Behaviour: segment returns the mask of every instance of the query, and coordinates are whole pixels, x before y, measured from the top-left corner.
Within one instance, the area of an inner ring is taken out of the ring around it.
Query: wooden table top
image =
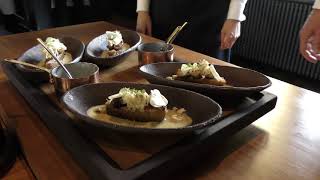
[[[320,111],[316,104],[320,99],[319,94],[289,84],[275,79],[271,78],[273,85],[266,90],[278,96],[278,101],[275,109],[221,144],[212,147],[212,152],[204,157],[200,158],[191,165],[170,175],[170,178],[181,179],[281,179],[320,179],[320,165],[318,161],[320,157],[320,126],[319,119]],[[20,156],[13,167],[3,179],[88,179],[87,175],[71,158],[62,146],[28,106],[22,97],[7,79],[4,73],[0,70],[0,101],[9,117],[17,121],[17,133],[30,167]],[[41,31],[18,34],[0,37],[0,59],[7,58],[16,58],[36,43],[35,38],[59,35],[73,36],[87,43],[93,38],[107,30],[112,30],[120,27],[104,22],[93,23],[50,29]],[[232,65],[207,56],[176,46],[176,57],[190,61],[194,61],[205,58],[216,64]],[[143,35],[143,41],[156,41],[156,39]]]

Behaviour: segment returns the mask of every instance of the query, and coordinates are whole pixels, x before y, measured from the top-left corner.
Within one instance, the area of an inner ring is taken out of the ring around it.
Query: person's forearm
[[[315,2],[313,6],[314,9],[320,9],[320,0],[315,0]]]
[[[228,12],[227,19],[231,19],[240,21],[244,21],[246,18],[244,14],[243,14],[247,0],[231,0],[230,3]]]
[[[149,11],[150,0],[137,0],[137,9],[136,10],[137,12],[142,11]]]

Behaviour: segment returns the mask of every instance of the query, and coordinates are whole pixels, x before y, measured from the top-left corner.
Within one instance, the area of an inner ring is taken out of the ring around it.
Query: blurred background
[[[241,35],[232,51],[231,63],[256,70],[270,76],[316,92],[320,92],[320,64],[314,65],[303,60],[298,51],[299,41],[299,31],[308,15],[311,10],[314,0],[248,0],[245,12],[247,19],[242,25],[242,31]],[[0,18],[0,35],[8,35],[18,33],[38,30],[55,27],[98,21],[106,21],[135,30],[136,14],[136,0],[118,0],[114,1],[106,0],[0,0],[1,15]]]

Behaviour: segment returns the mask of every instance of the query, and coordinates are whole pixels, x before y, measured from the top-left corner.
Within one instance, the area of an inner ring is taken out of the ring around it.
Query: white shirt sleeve
[[[320,9],[320,0],[315,0],[313,7],[315,9]]]
[[[228,19],[232,19],[236,20],[243,21],[246,19],[245,15],[243,14],[247,0],[231,0],[229,7],[227,18]]]
[[[138,12],[139,11],[149,11],[150,0],[137,0],[137,7],[136,11]]]

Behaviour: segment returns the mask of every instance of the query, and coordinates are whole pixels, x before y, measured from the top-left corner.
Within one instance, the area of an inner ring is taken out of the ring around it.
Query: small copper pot
[[[99,81],[99,67],[96,65],[91,63],[81,62],[76,62],[78,63],[65,64],[65,66],[72,75],[73,77],[72,79],[68,78],[68,77],[64,70],[59,66],[51,70],[51,73],[50,82],[53,82],[55,89],[55,91],[59,94],[63,94],[69,90],[75,87],[86,84],[94,83],[98,83]]]
[[[65,64],[65,66],[72,75],[72,79],[69,78],[65,72],[62,67],[59,66],[54,68],[51,70],[43,67],[28,63],[11,59],[4,59],[4,61],[34,68],[39,69],[48,73],[50,77],[50,83],[53,83],[57,95],[61,95],[73,88],[81,85],[93,83],[98,83],[99,81],[99,67],[96,65],[92,63],[83,62],[79,62],[67,64]]]
[[[139,66],[152,63],[163,62],[169,62],[173,61],[174,57],[174,48],[171,44],[167,44],[163,42],[158,42],[154,43],[143,43],[139,45],[137,49],[138,50]]]

